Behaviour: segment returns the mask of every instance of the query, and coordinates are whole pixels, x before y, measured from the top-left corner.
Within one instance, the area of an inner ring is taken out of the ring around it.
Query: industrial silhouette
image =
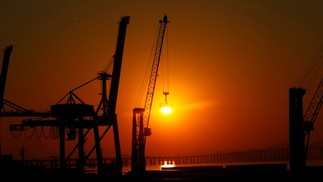
[[[36,120],[28,119],[19,124],[10,125],[10,131],[20,131],[35,127],[56,127],[59,134],[59,153],[58,168],[41,168],[37,165],[26,166],[24,155],[25,148],[21,149],[22,163],[10,160],[10,156],[1,155],[1,166],[15,166],[6,169],[10,170],[14,169],[21,173],[36,176],[41,174],[56,177],[63,176],[82,177],[83,179],[97,177],[105,177],[129,179],[139,178],[164,180],[169,179],[187,179],[206,180],[224,177],[228,178],[234,176],[263,177],[269,176],[282,177],[307,176],[322,176],[322,167],[310,168],[305,164],[309,149],[308,141],[310,133],[314,128],[314,123],[322,105],[323,91],[323,79],[321,80],[310,105],[303,116],[303,97],[306,91],[303,87],[290,88],[289,93],[289,150],[284,150],[284,157],[289,156],[289,170],[285,164],[272,164],[236,165],[223,168],[223,166],[183,167],[165,168],[160,171],[152,171],[146,170],[146,165],[149,158],[145,156],[145,150],[146,136],[150,136],[149,119],[152,103],[165,30],[169,19],[166,15],[159,22],[160,24],[152,70],[144,108],[133,108],[133,125],[131,165],[131,171],[124,175],[121,168],[126,160],[122,159],[116,110],[120,75],[127,28],[130,20],[129,16],[122,17],[119,26],[116,51],[113,57],[113,70],[111,75],[105,70],[99,73],[97,77],[74,89],[64,96],[59,103],[52,105],[49,112],[37,112],[26,109],[5,99],[4,94],[7,72],[11,53],[13,49],[12,44],[5,49],[0,78],[0,86],[1,108],[0,117],[29,117],[34,116],[42,118]],[[94,80],[100,80],[102,84],[102,98],[96,109],[91,105],[86,104],[73,92]],[[112,126],[114,140],[115,160],[107,165],[101,151],[101,141]],[[94,145],[89,152],[85,152],[85,138],[91,130],[94,136]],[[70,153],[66,154],[65,140],[77,140],[77,144]],[[88,174],[84,168],[90,164],[96,169],[95,173]],[[78,159],[71,163],[71,155],[78,150]],[[243,158],[244,154],[227,155],[238,160]],[[111,82],[109,94],[107,88],[107,79]],[[216,157],[207,157],[208,160],[220,159],[220,155]],[[185,159],[176,159],[171,160],[184,163]],[[94,151],[97,158],[89,158]],[[154,161],[164,162],[166,159],[155,159]],[[106,127],[102,133],[98,130],[102,127]],[[12,108],[8,113],[6,107]],[[68,99],[65,103],[61,103],[64,99]],[[70,163],[76,165],[71,168]],[[222,161],[227,160],[223,156]],[[253,155],[258,156],[259,152]]]

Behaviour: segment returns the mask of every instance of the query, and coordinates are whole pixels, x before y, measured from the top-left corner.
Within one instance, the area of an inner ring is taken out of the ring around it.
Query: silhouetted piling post
[[[25,157],[25,149],[23,144],[21,151],[20,149],[20,154],[22,162],[24,163]]]

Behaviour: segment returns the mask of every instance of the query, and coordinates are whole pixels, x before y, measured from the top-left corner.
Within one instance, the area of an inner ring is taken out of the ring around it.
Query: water
[[[173,163],[175,162],[169,162],[172,164],[168,165],[167,165],[165,161],[164,165],[148,165],[146,166],[146,170],[162,170],[162,168],[181,167],[189,167],[208,166],[221,166],[225,168],[226,166],[237,165],[243,165],[262,164],[284,164],[286,165],[286,169],[289,170],[289,162],[287,161],[279,161],[271,162],[266,161],[262,162],[258,162],[238,163],[208,163],[190,164],[180,164],[180,165]],[[323,160],[310,160],[308,161],[307,162],[307,166],[323,166]],[[123,174],[124,174],[131,171],[131,167],[130,165],[128,166],[123,166],[123,170],[122,168]]]

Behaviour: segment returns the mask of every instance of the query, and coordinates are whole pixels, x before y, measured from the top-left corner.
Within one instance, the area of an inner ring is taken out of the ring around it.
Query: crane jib
[[[150,113],[152,105],[155,88],[161,54],[163,45],[163,41],[168,20],[167,16],[165,15],[162,20],[159,21],[159,27],[155,49],[153,60],[150,77],[148,85],[144,108],[137,108],[133,109],[133,123],[132,144],[132,148],[131,171],[134,173],[143,173],[146,169],[145,152],[146,136],[151,136],[151,129],[148,127],[149,123]]]

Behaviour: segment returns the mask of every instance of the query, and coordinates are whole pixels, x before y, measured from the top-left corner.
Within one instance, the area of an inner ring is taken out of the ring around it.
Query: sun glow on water
[[[171,168],[175,167],[175,163],[172,161],[164,161],[162,165],[161,164],[161,168]]]

